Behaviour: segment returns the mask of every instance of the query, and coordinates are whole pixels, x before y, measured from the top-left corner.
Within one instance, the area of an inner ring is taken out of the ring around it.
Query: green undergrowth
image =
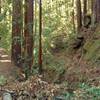
[[[0,75],[0,86],[2,86],[6,84],[7,83],[7,79],[2,75]]]
[[[76,90],[72,91],[70,90],[69,92],[68,90],[66,91],[61,92],[60,94],[56,96],[54,100],[100,100],[100,87],[91,86],[85,83],[79,83],[78,88]]]
[[[99,61],[100,63],[100,37],[98,36],[100,36],[99,32],[95,32],[94,34],[96,38],[97,36],[97,38],[89,40],[87,40],[83,48],[86,50],[86,54],[84,56],[85,59],[97,64],[100,64]]]

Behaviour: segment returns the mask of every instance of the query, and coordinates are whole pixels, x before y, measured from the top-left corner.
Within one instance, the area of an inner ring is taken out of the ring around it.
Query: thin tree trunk
[[[35,18],[35,24],[34,22],[35,26],[35,35],[37,32],[37,2],[36,1],[38,0],[35,0],[35,9],[34,7],[35,11],[35,16],[34,20]]]
[[[98,23],[100,22],[100,0],[95,0],[93,6],[93,12],[95,16],[95,22]]]
[[[76,31],[75,24],[75,18],[74,13],[75,15],[74,8],[74,0],[72,0],[72,5],[73,9],[72,13],[72,17],[73,29],[74,33],[76,33],[76,32],[75,29]]]
[[[12,14],[13,12],[12,19],[12,59],[17,66],[20,66],[21,52],[21,39],[22,25],[22,19],[21,21],[22,17],[22,0],[13,0],[13,10]]]
[[[1,12],[1,0],[0,1],[0,14]]]
[[[42,0],[40,0],[39,5],[39,63],[38,61],[39,65],[39,72],[41,75],[42,71],[42,35],[41,37],[42,33]]]
[[[25,45],[25,52],[26,64],[30,69],[31,70],[33,63],[33,44],[34,46],[33,41],[33,0],[25,0],[25,14],[24,27],[24,31]]]
[[[93,11],[94,14],[95,21],[97,24],[97,0],[94,0],[94,6],[93,4],[94,12]]]
[[[87,17],[85,17],[87,14],[87,0],[83,0],[83,23],[85,26],[85,18]]]
[[[100,0],[96,0],[97,4],[97,21],[99,24],[100,20]]]
[[[91,14],[93,14],[93,8],[94,0],[91,0]]]
[[[95,12],[95,0],[91,0],[91,19],[92,23],[91,24],[93,28],[95,25],[96,18],[95,20],[96,17]]]
[[[77,13],[77,31],[79,32],[82,26],[82,16],[81,5],[81,1],[80,0],[76,0]]]

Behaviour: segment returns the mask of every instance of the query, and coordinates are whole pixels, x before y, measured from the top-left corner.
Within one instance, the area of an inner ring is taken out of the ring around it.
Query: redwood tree
[[[93,6],[94,11],[93,9],[94,13],[93,11],[95,20],[97,23],[97,1],[95,0]]]
[[[96,0],[97,6],[97,15],[96,13],[97,17],[97,22],[100,22],[100,0]]]
[[[0,14],[1,12],[1,0],[0,1]]]
[[[93,8],[94,0],[91,0],[91,12],[93,15]]]
[[[13,0],[13,5],[12,3],[13,8],[12,13],[12,59],[17,66],[20,66],[21,52],[21,40],[22,26],[22,0]]]
[[[82,16],[81,5],[81,1],[80,0],[76,0],[76,4],[77,12],[77,31],[79,32],[82,26]]]
[[[83,0],[83,23],[85,26],[85,17],[87,14],[87,0]]]
[[[93,13],[95,20],[96,23],[100,22],[100,0],[94,0],[93,5]]]
[[[75,22],[75,18],[74,13],[75,15],[74,6],[74,0],[72,0],[72,6],[73,8],[72,13],[72,17],[73,29],[74,33],[76,32],[75,29],[76,31]]]
[[[42,71],[42,36],[41,38],[42,32],[42,0],[40,0],[39,3],[39,72],[41,75]]]
[[[24,31],[25,45],[25,54],[26,62],[27,66],[31,69],[32,68],[33,60],[33,0],[25,0],[25,13],[24,17],[25,15],[24,26]]]

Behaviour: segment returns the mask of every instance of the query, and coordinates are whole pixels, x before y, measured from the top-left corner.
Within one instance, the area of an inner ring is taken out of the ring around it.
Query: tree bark
[[[0,14],[1,12],[1,0],[0,1]]]
[[[17,66],[20,66],[21,52],[21,40],[22,26],[22,0],[13,0],[13,4],[12,19],[12,59]]]
[[[96,14],[95,10],[96,12],[95,4],[95,0],[91,0],[91,19],[92,23],[91,24],[93,28],[95,26],[96,18]]]
[[[93,14],[93,8],[94,0],[91,0],[91,14]]]
[[[38,61],[39,65],[39,72],[41,75],[42,71],[42,35],[41,37],[42,33],[42,0],[40,0],[39,5],[39,63]]]
[[[31,70],[33,63],[33,44],[34,46],[33,39],[33,2],[35,1],[31,0],[25,0],[25,13],[24,17],[25,15],[24,26],[24,31],[25,45],[25,57],[26,61],[25,59],[26,63],[26,64],[30,69]]]
[[[72,8],[73,6],[72,14],[72,18],[73,28],[73,32],[76,33],[75,20],[75,18],[74,13],[75,15],[74,8],[74,0],[72,0]]]
[[[87,17],[85,17],[87,14],[87,0],[83,0],[83,23],[85,26],[85,18]]]
[[[100,0],[94,0],[93,7],[93,13],[95,20],[96,23],[99,23],[100,21]]]
[[[79,32],[82,26],[82,16],[81,5],[81,1],[80,0],[76,0],[76,4],[77,12],[77,31]]]
[[[100,0],[96,0],[97,4],[97,21],[99,24],[100,20]]]

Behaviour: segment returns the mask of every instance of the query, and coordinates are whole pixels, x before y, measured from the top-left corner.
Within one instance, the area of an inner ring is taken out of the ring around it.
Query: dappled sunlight
[[[11,58],[9,54],[7,54],[6,50],[2,48],[0,48],[0,75],[2,75],[6,77],[4,78],[8,78],[7,79],[14,77],[12,75],[13,66],[14,66],[11,61]],[[2,77],[1,76],[0,77],[1,80],[0,81],[1,83]]]
[[[2,58],[7,57],[9,56],[7,55],[1,55]]]
[[[0,51],[5,50],[2,48],[0,48]]]
[[[4,54],[4,50],[1,48],[0,49],[1,50],[0,54],[1,52],[0,57],[0,63],[11,63],[11,60],[9,56],[10,55]]]
[[[0,60],[1,63],[11,63],[11,60]]]

